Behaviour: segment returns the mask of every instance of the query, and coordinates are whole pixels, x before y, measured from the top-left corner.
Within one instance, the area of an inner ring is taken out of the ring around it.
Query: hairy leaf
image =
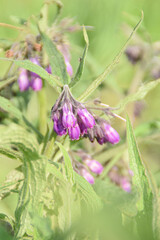
[[[160,230],[159,211],[158,202],[158,198],[156,188],[153,181],[151,174],[148,169],[146,163],[141,159],[137,144],[134,136],[132,127],[128,116],[127,119],[127,135],[128,149],[130,161],[130,167],[132,170],[134,174],[133,179],[133,184],[136,186],[140,196],[137,205],[138,210],[139,210],[137,218],[136,218],[139,234],[144,237],[150,237],[150,239],[153,239],[153,233],[155,237],[159,236]],[[142,230],[144,226],[148,226],[145,232]]]
[[[52,73],[60,78],[61,82],[67,84],[68,82],[68,76],[66,70],[66,68],[63,56],[61,54],[57,49],[56,45],[51,40],[45,33],[40,32],[44,46],[45,49],[49,58],[49,61],[52,69]]]
[[[72,87],[79,82],[83,73],[83,69],[85,64],[85,59],[87,54],[89,43],[88,36],[85,28],[83,25],[83,31],[84,39],[86,44],[84,50],[82,58],[80,58],[80,61],[76,74],[69,85],[71,87]]]
[[[22,114],[19,110],[20,109],[18,109],[7,99],[1,96],[0,97],[0,108],[1,108],[5,111],[10,113],[15,117],[22,120],[23,119],[23,115]]]
[[[19,195],[19,199],[15,214],[16,222],[16,238],[21,237],[26,233],[33,234],[33,228],[30,213],[39,212],[41,208],[42,203],[41,202],[41,196],[46,183],[45,184],[46,178],[46,162],[45,158],[42,158],[37,152],[33,152],[22,145],[18,143],[18,147],[22,152],[24,156],[23,169],[24,178],[24,182]]]

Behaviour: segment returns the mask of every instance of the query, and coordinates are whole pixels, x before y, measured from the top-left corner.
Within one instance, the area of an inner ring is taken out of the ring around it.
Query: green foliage
[[[48,73],[41,67],[27,60],[17,60],[2,58],[0,60],[11,61],[17,66],[38,74],[43,79],[47,81],[52,88],[44,87],[38,95],[34,92],[28,94],[19,92],[15,83],[16,77],[10,74],[11,69],[7,70],[4,79],[0,84],[1,93],[0,100],[0,108],[5,113],[0,116],[0,160],[2,160],[2,171],[7,169],[8,173],[0,186],[0,199],[3,204],[16,195],[18,201],[15,201],[14,214],[9,211],[10,206],[2,209],[0,216],[0,239],[13,240],[90,240],[108,240],[112,239],[135,240],[147,239],[160,240],[160,208],[158,186],[154,181],[154,175],[158,181],[160,172],[151,169],[147,165],[144,157],[140,155],[137,143],[142,147],[142,153],[147,146],[146,139],[151,144],[155,137],[154,145],[159,144],[160,128],[159,120],[144,121],[136,119],[137,126],[134,135],[131,123],[127,116],[127,144],[125,140],[125,125],[120,130],[121,140],[118,145],[112,145],[99,146],[95,143],[90,144],[82,138],[78,141],[70,141],[67,136],[59,137],[53,130],[53,126],[49,122],[50,106],[54,104],[56,98],[55,93],[58,86],[60,91],[64,84],[68,84],[72,88],[79,82],[80,90],[86,87],[83,81],[83,73],[85,62],[89,70],[88,76],[93,80],[96,74],[95,69],[99,69],[99,64],[90,56],[90,60],[86,59],[89,43],[87,32],[89,26],[82,27],[85,43],[84,51],[75,75],[70,82],[66,69],[64,58],[61,53],[57,50],[56,41],[52,42],[53,37],[51,29],[55,33],[59,31],[64,36],[64,44],[67,30],[72,31],[70,24],[71,20],[59,21],[59,14],[63,5],[58,1],[47,1],[43,6],[40,15],[24,21],[20,18],[14,18],[17,23],[22,25],[24,38],[21,42],[22,46],[26,38],[39,27],[40,36],[33,36],[43,42],[43,52],[37,52],[34,48],[33,52],[45,59],[42,65],[48,60],[51,65],[53,75]],[[122,112],[128,103],[132,103],[144,99],[149,92],[158,88],[159,80],[143,83],[141,78],[142,86],[133,93],[126,96],[126,92],[114,80],[109,92],[110,96],[115,93],[120,99],[116,109],[112,109],[117,113]],[[78,99],[83,102],[100,86],[108,75],[118,63],[129,41],[140,25],[143,19],[143,12],[142,17],[131,33],[128,40],[113,61],[89,86],[83,94]],[[77,157],[79,149],[84,149],[93,158],[100,161],[104,168],[102,175],[92,173],[95,179],[93,187],[81,174],[84,167],[91,173],[83,158]],[[119,175],[114,175],[118,181],[113,180],[110,175],[122,160],[122,169],[118,172],[127,178],[130,168],[135,175],[130,176],[131,191],[125,192],[121,184]],[[52,3],[56,5],[57,11],[52,27],[48,25],[48,12]],[[11,41],[0,41],[0,46],[5,51],[13,45]],[[157,168],[157,164],[152,153],[153,169]],[[122,61],[122,67],[129,68],[126,63]],[[81,30],[81,26],[74,25],[75,29]],[[106,89],[102,86],[102,96]],[[93,110],[100,110],[96,105]],[[9,162],[11,171],[6,166]],[[139,63],[142,70],[144,64]],[[89,101],[85,106],[89,107]],[[128,148],[129,158],[126,152]],[[135,66],[133,71],[137,71]],[[92,106],[87,109],[92,110]],[[20,109],[24,109],[23,114]],[[133,112],[133,122],[135,117]]]
[[[82,58],[80,58],[80,62],[76,73],[73,79],[72,79],[70,84],[68,85],[71,87],[72,87],[79,82],[83,73],[83,69],[85,64],[85,59],[87,54],[89,43],[89,41],[87,33],[85,27],[83,27],[83,31],[84,39],[86,44],[84,50]]]
[[[133,179],[133,183],[137,188],[138,191],[140,195],[139,199],[137,203],[138,214],[136,218],[138,230],[140,234],[140,236],[147,237],[149,236],[149,239],[158,238],[160,235],[159,229],[160,231],[159,220],[159,213],[158,198],[151,174],[145,162],[141,159],[140,155],[135,139],[130,121],[128,117],[127,118],[127,129],[128,149],[130,161],[130,166],[134,173]],[[148,226],[145,232],[142,229],[145,225]],[[154,225],[153,227],[153,223],[154,221]],[[154,215],[156,214],[157,216]]]
[[[66,70],[66,68],[63,56],[61,54],[57,49],[54,43],[49,38],[46,34],[41,32],[41,35],[44,46],[48,55],[50,64],[51,64],[52,72],[54,74],[59,77],[61,82],[65,84],[69,83],[68,82],[68,76]]]

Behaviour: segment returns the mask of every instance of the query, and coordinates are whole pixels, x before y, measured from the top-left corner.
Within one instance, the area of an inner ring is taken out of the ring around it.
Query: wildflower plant
[[[124,46],[112,62],[86,89],[77,99],[74,95],[74,88],[78,82],[80,86],[89,44],[86,26],[75,25],[67,19],[59,20],[62,5],[60,1],[49,1],[44,3],[40,15],[32,19],[32,25],[30,19],[20,27],[10,26],[23,33],[18,42],[9,44],[6,50],[6,58],[0,59],[11,62],[9,70],[0,85],[0,89],[4,90],[8,84],[18,99],[19,90],[24,97],[30,87],[34,91],[29,94],[37,94],[40,108],[38,119],[38,124],[29,120],[25,111],[21,110],[14,98],[9,99],[0,95],[0,107],[2,111],[0,131],[0,154],[2,158],[15,160],[20,164],[8,174],[5,181],[0,187],[0,199],[4,200],[8,196],[14,194],[18,196],[14,216],[9,216],[5,213],[0,213],[0,234],[3,234],[3,239],[32,239],[36,240],[67,239],[108,239],[105,237],[110,235],[110,239],[159,239],[160,234],[159,227],[159,209],[157,188],[154,184],[151,174],[140,155],[137,143],[129,117],[120,116],[127,104],[144,98],[148,92],[159,84],[159,80],[153,81],[143,85],[137,91],[126,96],[117,106],[113,108],[97,99],[86,101],[96,90],[118,63],[130,39],[142,22],[143,15]],[[69,44],[65,32],[69,33],[82,29],[85,42],[85,46],[76,71],[72,68]],[[115,117],[119,121],[123,120],[127,134],[127,139],[129,159],[123,154],[126,149],[125,134],[111,126]],[[47,11],[50,4],[56,4],[58,14],[52,26],[48,26],[48,18]],[[47,111],[47,103],[51,101],[46,88],[52,88],[57,100],[49,104],[53,106],[50,112]],[[125,162],[120,168],[116,167],[116,162],[121,158]],[[139,139],[143,141],[146,136],[142,132]],[[34,24],[34,34],[29,27]],[[115,227],[119,230],[117,235],[115,231]],[[152,136],[152,129],[148,127]],[[147,231],[142,230],[147,227]]]

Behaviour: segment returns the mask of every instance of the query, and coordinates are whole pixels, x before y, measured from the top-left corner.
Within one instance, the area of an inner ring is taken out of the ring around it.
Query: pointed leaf
[[[152,237],[149,239],[152,239],[153,231],[155,236],[160,236],[160,214],[158,202],[158,197],[157,190],[154,183],[152,176],[145,162],[141,159],[137,144],[134,136],[132,127],[128,115],[127,117],[127,135],[128,149],[130,161],[130,167],[134,174],[133,179],[133,184],[136,186],[140,196],[138,201],[137,203],[137,207],[139,211],[138,215],[136,219],[139,233],[144,234],[142,230],[142,229],[144,225],[148,226],[146,233],[146,235]]]
[[[45,49],[49,58],[50,66],[51,64],[52,73],[60,78],[61,82],[66,84],[67,82],[68,84],[68,76],[66,71],[66,67],[63,56],[61,54],[57,49],[56,45],[51,40],[46,34],[41,32],[40,34],[41,34],[42,39],[44,46]]]
[[[85,59],[87,54],[89,43],[88,36],[85,28],[83,25],[83,31],[84,39],[86,44],[84,50],[82,58],[80,58],[80,62],[75,76],[72,80],[70,84],[68,85],[71,87],[72,87],[76,84],[77,84],[79,80],[80,80],[83,73],[83,69],[85,64]]]

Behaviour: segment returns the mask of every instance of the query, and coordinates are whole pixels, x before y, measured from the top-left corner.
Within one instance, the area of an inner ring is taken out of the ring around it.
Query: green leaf
[[[71,87],[72,87],[79,82],[83,73],[83,69],[85,64],[85,59],[87,54],[89,43],[89,41],[87,33],[85,28],[83,25],[83,31],[84,39],[86,44],[84,50],[82,58],[81,57],[80,61],[75,77],[74,77],[69,85]]]
[[[55,83],[60,87],[62,87],[62,85],[58,79],[58,76],[54,76],[51,74],[50,74],[44,69],[38,65],[31,62],[32,61],[26,60],[16,60],[5,58],[0,58],[0,60],[11,61],[15,63],[18,67],[24,68],[32,72],[37,73],[40,77],[44,79],[53,87],[55,87]]]
[[[81,176],[75,172],[75,180],[77,187],[77,188],[80,192],[80,194],[81,192],[80,197],[89,205],[87,206],[92,208],[92,210],[98,210],[102,207],[102,203],[99,197],[94,190],[90,183],[85,179]]]
[[[51,40],[45,33],[40,32],[44,46],[45,49],[49,58],[49,61],[52,69],[52,73],[60,78],[61,82],[67,84],[68,82],[68,76],[66,71],[66,67],[63,56],[61,54],[57,49],[55,44]]]
[[[63,147],[61,143],[57,142],[56,143],[60,149],[63,155],[65,164],[66,175],[68,179],[72,181],[74,184],[74,171],[72,165],[71,160],[67,152],[64,147]]]
[[[113,70],[115,67],[119,62],[119,60],[125,49],[129,41],[132,37],[133,35],[139,27],[143,19],[143,11],[142,14],[141,18],[137,24],[134,28],[128,39],[120,51],[114,59],[112,63],[108,66],[106,68],[103,73],[99,75],[97,79],[95,79],[82,95],[78,98],[78,101],[82,101],[82,102],[92,94],[105,79]]]
[[[15,159],[21,159],[21,155],[16,152],[16,151],[2,147],[0,147],[0,154],[7,156],[8,158]]]
[[[41,197],[46,184],[46,159],[39,155],[38,152],[32,151],[21,144],[16,144],[19,149],[23,154],[23,167],[24,181],[19,196],[19,198],[15,214],[16,221],[15,226],[16,226],[15,231],[15,235],[17,238],[21,238],[26,232],[30,235],[34,234],[33,233],[33,228],[32,221],[30,213],[38,212],[41,217],[41,213],[40,211],[42,207]]]
[[[14,77],[11,77],[5,80],[1,81],[0,82],[0,90],[1,90],[6,87],[6,86],[10,84],[16,80],[16,76],[12,76]]]
[[[17,108],[7,99],[1,96],[0,97],[0,109],[2,109],[7,112],[9,113],[14,117],[19,120],[24,121],[22,122],[31,129],[38,135],[39,139],[42,139],[43,137],[41,133],[24,117],[21,111]]]
[[[5,230],[5,227],[0,226],[0,239],[9,240],[14,240],[14,239],[8,232],[6,228]],[[7,226],[6,227],[7,229]]]
[[[137,213],[137,211],[136,204],[139,196],[137,192],[132,189],[133,190],[129,193],[126,192],[119,187],[113,183],[109,181],[109,179],[102,180],[98,179],[97,179],[93,187],[98,196],[100,196],[102,200],[105,204],[110,204],[120,209],[120,211],[128,216],[132,217],[136,215]]]
[[[140,197],[137,203],[138,212],[139,211],[136,219],[139,233],[141,235],[143,235],[143,239],[146,236],[150,238],[148,239],[152,239],[153,235],[157,237],[160,236],[160,220],[158,200],[157,190],[155,185],[151,174],[145,162],[141,159],[137,144],[134,136],[132,127],[128,115],[127,118],[127,136],[128,148],[130,163],[130,167],[134,174],[133,179],[133,184],[137,189],[139,193]],[[144,226],[148,226],[145,232],[145,236],[144,235],[144,231],[142,231]]]
[[[117,108],[119,109],[114,112],[118,113],[122,112],[127,104],[131,102],[140,100],[144,99],[147,94],[157,86],[160,82],[160,80],[156,80],[151,82],[150,82],[146,84],[145,84],[139,88],[137,92],[128,96],[121,101],[116,108]]]
[[[22,119],[21,120],[23,119],[23,115],[22,114],[19,110],[20,109],[18,109],[7,99],[1,96],[0,97],[0,109],[1,107],[4,111],[8,112],[18,119]]]

